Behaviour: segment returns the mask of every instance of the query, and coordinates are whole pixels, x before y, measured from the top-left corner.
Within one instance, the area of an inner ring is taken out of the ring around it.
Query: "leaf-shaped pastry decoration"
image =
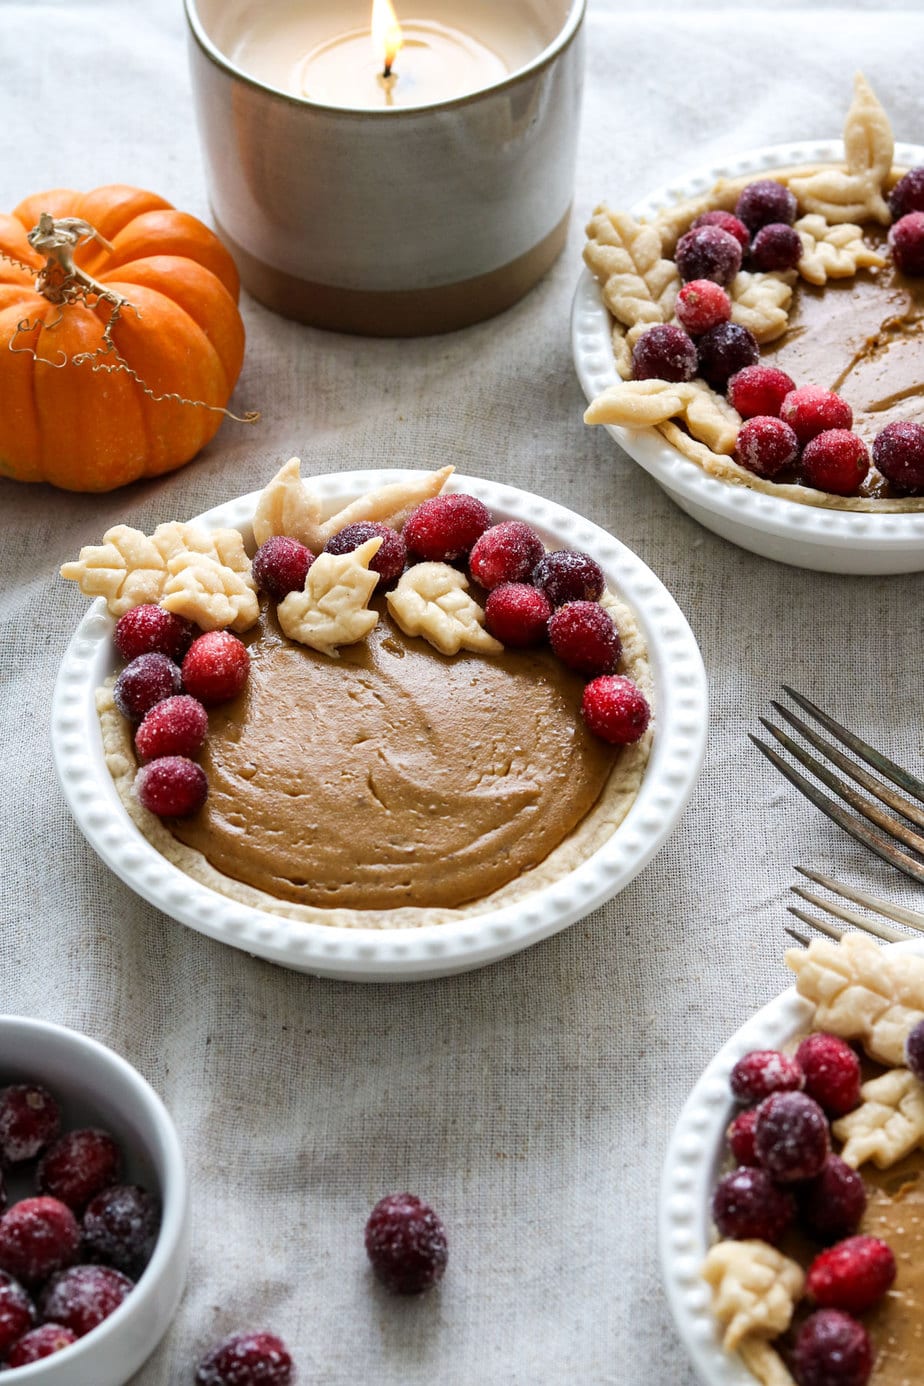
[[[798,1386],[779,1354],[767,1341],[754,1337],[747,1337],[738,1345],[738,1355],[751,1373],[762,1386]]]
[[[724,1329],[723,1346],[729,1351],[735,1351],[746,1338],[772,1339],[789,1329],[795,1305],[803,1291],[806,1276],[799,1265],[768,1244],[758,1240],[725,1240],[714,1245],[707,1254],[701,1273],[713,1291],[713,1311]]]
[[[753,273],[742,271],[737,274],[728,291],[732,300],[732,321],[751,331],[761,344],[773,341],[784,333],[788,324],[788,311],[794,290],[787,277],[778,273]]]
[[[736,411],[702,381],[672,383],[649,379],[638,381],[623,381],[611,386],[592,402],[583,416],[588,424],[611,424],[634,428],[657,426],[671,419],[683,419],[692,436],[719,454],[729,454],[733,452],[741,420]]]
[[[814,938],[807,949],[789,949],[785,955],[788,966],[795,972],[797,992],[815,1004],[814,1027],[849,1039],[860,1039],[870,1057],[897,1069],[904,1065],[904,1043],[912,1027],[924,1018],[924,957],[888,954],[864,934],[846,934],[839,942]]]
[[[656,227],[638,222],[631,215],[602,207],[597,209],[587,228],[589,239],[584,251],[585,262],[602,286],[604,301],[615,319],[630,327],[638,323],[659,323],[668,321],[672,315],[680,278],[675,262],[662,257],[661,237]]]
[[[226,528],[209,530],[191,523],[171,522],[158,525],[151,538],[167,564],[174,558],[184,554],[200,554],[208,557],[239,574],[246,574],[250,580],[251,565],[239,531]]]
[[[894,140],[888,117],[863,75],[859,72],[855,78],[855,92],[844,127],[845,165],[789,177],[789,187],[797,198],[802,212],[821,215],[831,224],[866,222],[872,219],[888,226],[891,218],[883,193],[892,166]]]
[[[290,593],[277,607],[277,616],[281,628],[288,637],[332,657],[338,657],[338,646],[352,644],[366,637],[377,624],[379,613],[368,609],[368,602],[378,582],[378,574],[369,570],[369,564],[381,545],[381,538],[372,538],[348,553],[341,555],[321,553],[308,570],[304,591]]]
[[[409,510],[441,492],[455,468],[448,466],[421,477],[412,476],[361,496],[325,519],[322,499],[300,475],[300,459],[292,458],[281,469],[262,492],[254,514],[253,529],[255,541],[259,546],[275,534],[296,538],[313,552],[319,553],[330,538],[348,525],[361,521],[377,521],[399,527]]]
[[[395,589],[387,595],[389,611],[402,630],[409,636],[421,636],[444,654],[453,655],[464,649],[486,653],[501,653],[504,647],[484,629],[484,611],[467,592],[468,581],[464,574],[444,563],[427,562],[412,566],[404,573]]]
[[[924,1149],[924,1086],[906,1069],[896,1068],[864,1084],[861,1089],[862,1105],[832,1124],[833,1133],[843,1144],[840,1156],[855,1169],[870,1160],[880,1169],[887,1169],[917,1149]]]
[[[259,603],[251,578],[204,554],[196,552],[180,552],[168,562],[169,576],[165,584],[160,604],[167,610],[192,621],[204,631],[229,628],[241,633],[254,625],[259,617]]]
[[[707,212],[716,210],[733,211],[742,188],[748,180],[740,178],[732,179],[722,178],[705,194],[678,202],[660,210],[649,222],[660,234],[663,254],[673,255],[677,242],[699,216]]]
[[[860,268],[879,268],[887,264],[887,258],[866,243],[860,226],[848,222],[832,226],[820,214],[809,214],[798,220],[793,227],[801,238],[803,250],[798,266],[798,273],[810,283],[822,286],[830,279],[852,277]]]

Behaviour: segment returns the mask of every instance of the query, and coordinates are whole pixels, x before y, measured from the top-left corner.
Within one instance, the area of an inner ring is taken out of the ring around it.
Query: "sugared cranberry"
[[[146,653],[159,653],[178,663],[194,637],[196,627],[189,621],[154,604],[143,604],[129,610],[118,619],[114,632],[114,641],[117,651],[124,660],[130,661]]]
[[[924,211],[915,211],[904,216],[892,225],[888,234],[888,241],[896,268],[905,275],[914,276],[924,275]]]
[[[99,1129],[87,1128],[69,1132],[45,1153],[37,1169],[37,1184],[40,1192],[61,1200],[76,1212],[82,1212],[87,1203],[101,1190],[117,1182],[121,1167],[121,1155],[118,1145],[108,1133]]]
[[[236,1334],[225,1339],[207,1352],[198,1365],[195,1377],[196,1386],[290,1386],[296,1379],[294,1364],[285,1343],[277,1336],[264,1332]]]
[[[735,237],[745,252],[749,249],[751,237],[748,228],[732,213],[720,210],[714,210],[701,214],[693,223],[693,228],[709,225],[717,226]]]
[[[757,365],[747,367],[735,374],[728,382],[728,398],[733,406],[744,419],[760,416],[779,417],[781,405],[786,395],[795,389],[795,383],[785,372],[772,367]]]
[[[35,1320],[35,1310],[29,1295],[15,1279],[4,1271],[0,1271],[0,1361],[4,1358],[12,1345],[30,1330]]]
[[[712,1203],[712,1215],[721,1236],[741,1240],[758,1239],[776,1245],[795,1218],[795,1201],[791,1194],[778,1188],[770,1176],[764,1170],[751,1167],[741,1167],[720,1178],[714,1193]]]
[[[919,1081],[924,1082],[924,1020],[913,1027],[907,1038],[905,1046],[905,1060],[909,1069]]]
[[[34,1158],[57,1137],[60,1127],[60,1110],[54,1097],[43,1087],[33,1084],[15,1084],[0,1090],[0,1160],[7,1164],[14,1164]]]
[[[166,698],[180,693],[182,684],[180,668],[166,656],[158,653],[151,653],[138,656],[122,670],[115,683],[113,690],[113,699],[120,713],[129,721],[140,721],[154,705]]]
[[[801,464],[804,481],[809,485],[830,493],[844,496],[855,494],[868,473],[870,460],[866,445],[859,436],[845,429],[837,429],[819,434],[806,445],[802,455]]]
[[[830,1145],[828,1123],[820,1106],[802,1092],[785,1091],[772,1093],[758,1106],[755,1127],[755,1150],[761,1165],[777,1182],[790,1183],[813,1178],[821,1172],[829,1153]]]
[[[756,1110],[750,1109],[742,1112],[730,1123],[726,1133],[727,1139],[732,1156],[740,1166],[758,1166],[758,1162],[754,1144],[754,1127],[756,1119]]]
[[[924,490],[924,426],[913,422],[898,421],[887,425],[874,440],[872,447],[873,461],[881,474],[903,492],[915,493]]]
[[[542,643],[546,638],[548,621],[552,613],[551,605],[545,595],[535,587],[524,583],[505,583],[490,592],[485,605],[485,625],[490,634],[510,648],[525,648]]]
[[[761,1101],[773,1092],[802,1090],[804,1079],[800,1067],[794,1059],[776,1050],[756,1050],[745,1054],[733,1067],[730,1078],[730,1085],[733,1096],[741,1103],[752,1103]]]
[[[251,565],[253,580],[258,590],[277,602],[281,601],[292,591],[303,591],[306,577],[315,557],[309,549],[294,538],[283,536],[273,536],[263,543],[255,554]]]
[[[819,1175],[802,1185],[797,1190],[801,1219],[807,1231],[821,1242],[832,1242],[851,1235],[859,1226],[866,1208],[867,1198],[865,1185],[862,1176],[845,1163],[839,1156],[830,1155]]]
[[[720,324],[698,339],[699,370],[703,378],[720,390],[724,390],[731,376],[749,366],[756,364],[759,358],[759,347],[753,334],[741,325],[729,322]]]
[[[829,1248],[816,1257],[808,1271],[807,1291],[820,1307],[841,1309],[849,1313],[859,1314],[870,1308],[885,1295],[895,1280],[896,1264],[892,1250],[884,1241],[870,1236],[853,1236]]]
[[[597,601],[603,593],[605,586],[605,577],[598,563],[588,555],[579,551],[557,550],[546,554],[540,559],[532,573],[531,583],[546,594],[553,607],[558,607],[572,601]]]
[[[133,1288],[133,1282],[120,1272],[108,1266],[78,1265],[62,1271],[53,1277],[41,1296],[39,1307],[43,1318],[68,1328],[79,1338],[88,1333],[115,1311]]]
[[[784,397],[778,414],[795,432],[800,444],[804,445],[823,432],[834,430],[850,430],[853,422],[852,410],[847,401],[833,392],[814,385],[808,385],[793,390]]]
[[[473,579],[489,592],[505,583],[524,583],[544,553],[544,544],[532,528],[522,521],[513,520],[499,523],[486,530],[476,542],[469,557],[469,570]]]
[[[80,1242],[80,1229],[71,1208],[57,1198],[42,1196],[23,1200],[13,1205],[0,1219],[0,1269],[27,1285],[36,1285],[55,1272],[73,1263],[76,1258]]]
[[[160,1222],[160,1210],[157,1200],[143,1188],[135,1185],[115,1185],[97,1194],[88,1205],[83,1218],[83,1241],[86,1258],[110,1265],[137,1280],[149,1260],[155,1244]]]
[[[204,805],[208,796],[208,780],[201,766],[189,758],[175,755],[155,759],[142,766],[135,778],[134,790],[142,806],[150,812],[162,818],[185,818],[197,813]]]
[[[69,1329],[55,1323],[46,1323],[28,1332],[16,1342],[10,1351],[6,1364],[8,1368],[25,1366],[50,1356],[76,1342],[76,1335]]]
[[[901,178],[888,196],[888,202],[893,221],[897,221],[914,212],[924,212],[924,167],[917,167],[912,169]]]
[[[414,1195],[405,1193],[387,1196],[377,1203],[370,1214],[365,1230],[365,1247],[375,1275],[388,1290],[402,1294],[417,1294],[429,1289],[441,1279],[446,1269],[448,1254],[446,1233],[440,1218],[429,1205]]]
[[[617,666],[621,650],[621,640],[609,614],[599,603],[590,601],[570,602],[557,609],[548,622],[549,641],[556,656],[568,667],[591,677],[612,673]]]
[[[675,251],[675,260],[682,279],[686,282],[705,279],[727,287],[739,272],[742,261],[742,246],[736,236],[716,225],[704,225],[692,229],[683,235],[678,242]]]
[[[369,564],[369,569],[379,575],[381,589],[396,582],[404,570],[407,559],[407,548],[404,538],[392,527],[383,523],[368,521],[361,521],[345,527],[330,539],[325,546],[325,552],[337,555],[351,552],[370,539],[380,538],[383,542]]]
[[[754,269],[764,272],[785,271],[795,269],[802,257],[803,249],[801,239],[793,227],[782,223],[771,223],[762,227],[756,234],[751,249],[751,263]]]
[[[859,1060],[855,1051],[841,1038],[824,1032],[809,1035],[799,1046],[795,1057],[805,1076],[805,1090],[824,1110],[830,1118],[842,1117],[859,1105],[861,1077]]]
[[[741,193],[736,204],[735,213],[753,235],[766,225],[776,223],[791,225],[795,220],[798,208],[795,196],[780,182],[770,179],[760,179],[748,184]]]
[[[873,1369],[874,1355],[869,1337],[864,1327],[848,1315],[835,1309],[822,1309],[807,1318],[798,1333],[792,1355],[792,1366],[798,1386],[867,1386]]]
[[[755,474],[767,478],[772,478],[795,462],[799,453],[799,443],[793,430],[779,418],[768,416],[756,416],[746,421],[739,431],[735,447],[735,457],[739,464]]]
[[[684,328],[693,335],[700,335],[715,326],[730,319],[732,308],[731,301],[725,289],[711,280],[702,279],[688,282],[679,291],[675,306],[676,315]]]
[[[590,732],[612,745],[627,745],[638,741],[647,730],[651,715],[649,704],[641,691],[631,679],[620,675],[604,675],[587,684],[582,698],[581,713]]]
[[[409,553],[417,560],[449,562],[468,555],[477,540],[492,524],[491,516],[486,506],[474,496],[462,494],[438,495],[425,501],[413,511],[404,525],[403,537]]]
[[[208,707],[229,701],[238,695],[247,681],[250,662],[248,651],[241,641],[227,630],[216,630],[201,635],[193,643],[183,662],[182,676],[187,692]]]
[[[144,762],[160,757],[177,755],[194,758],[204,743],[208,728],[208,718],[204,705],[188,695],[178,695],[165,699],[154,706],[145,716],[135,734],[135,747],[140,760]]]
[[[695,345],[683,329],[672,324],[659,324],[648,329],[637,340],[632,351],[632,375],[634,380],[658,379],[670,382],[690,381],[697,373],[697,354]]]

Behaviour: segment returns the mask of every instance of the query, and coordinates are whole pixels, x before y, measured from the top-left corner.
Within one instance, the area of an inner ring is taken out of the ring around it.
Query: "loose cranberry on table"
[[[748,229],[741,220],[729,212],[718,210],[714,210],[703,213],[693,221],[693,229],[708,225],[714,225],[731,234],[739,241],[743,251],[747,251],[750,245],[751,236]]]
[[[190,758],[199,753],[205,741],[208,729],[208,718],[206,710],[202,704],[188,695],[176,695],[156,704],[145,716],[135,734],[135,748],[141,763],[160,757],[177,755]]]
[[[130,661],[146,653],[160,653],[174,661],[179,661],[185,653],[194,637],[195,629],[193,623],[154,604],[143,604],[129,610],[120,617],[116,624],[113,637],[117,651],[124,660]]]
[[[793,430],[781,419],[770,416],[756,416],[746,421],[739,431],[736,441],[734,455],[740,465],[755,474],[767,478],[772,478],[795,463],[799,454],[799,443]]]
[[[731,1154],[739,1166],[755,1166],[759,1164],[756,1154],[754,1140],[754,1128],[756,1120],[756,1110],[750,1109],[742,1112],[732,1121],[727,1129],[726,1136]]]
[[[306,577],[315,557],[309,549],[294,538],[283,536],[271,536],[256,552],[252,560],[251,569],[254,582],[258,590],[278,602],[294,591],[303,591]]]
[[[503,584],[525,582],[544,553],[544,544],[531,527],[522,521],[513,520],[499,523],[486,530],[477,540],[469,556],[469,571],[473,579],[489,592]]]
[[[538,645],[545,641],[552,608],[544,593],[527,583],[505,583],[490,592],[485,605],[485,624],[489,633],[508,648],[525,648]]]
[[[874,1353],[870,1339],[863,1325],[844,1312],[834,1309],[822,1309],[807,1318],[798,1333],[792,1355],[792,1369],[799,1386],[867,1386],[874,1366]]]
[[[157,653],[139,655],[123,669],[116,680],[113,690],[113,699],[119,711],[127,720],[137,722],[157,703],[182,691],[181,669],[164,655]]]
[[[759,1102],[774,1092],[802,1090],[804,1079],[800,1066],[794,1059],[777,1050],[755,1050],[746,1054],[734,1065],[730,1077],[731,1091],[736,1100],[743,1103]]]
[[[390,1292],[402,1294],[419,1294],[433,1286],[443,1277],[448,1259],[448,1246],[444,1226],[432,1207],[414,1195],[405,1193],[386,1196],[375,1205],[367,1221],[365,1231],[365,1248],[376,1277]]]
[[[38,1085],[25,1083],[12,1085],[0,1090],[0,1161],[9,1165],[35,1158],[57,1137],[60,1129],[60,1110],[54,1097],[44,1088]]]
[[[745,225],[753,236],[764,226],[774,223],[792,225],[796,218],[798,206],[795,196],[782,183],[772,179],[759,179],[748,184],[739,196],[734,213]]]
[[[66,1133],[48,1150],[38,1165],[36,1179],[39,1191],[61,1201],[77,1212],[81,1212],[94,1195],[118,1181],[121,1169],[121,1153],[117,1144],[107,1132],[93,1128],[85,1128]]]
[[[4,1358],[12,1345],[31,1329],[35,1319],[35,1308],[28,1294],[14,1277],[0,1270],[0,1359]]]
[[[415,560],[450,562],[468,555],[478,539],[492,524],[492,518],[486,506],[475,497],[464,494],[438,495],[425,501],[413,511],[404,525],[403,536],[409,555]]]
[[[186,692],[207,706],[214,706],[231,700],[241,692],[248,678],[250,659],[247,649],[237,637],[225,630],[216,630],[201,635],[194,641],[183,662],[182,677]]]
[[[54,1323],[47,1323],[28,1332],[16,1342],[10,1351],[6,1361],[7,1368],[21,1367],[46,1358],[76,1342],[76,1335],[69,1329]]]
[[[596,601],[601,597],[605,588],[605,579],[602,569],[589,555],[578,551],[558,550],[546,554],[540,559],[532,573],[531,583],[544,592],[554,608],[573,601]]]
[[[134,783],[134,791],[143,807],[159,817],[170,818],[190,817],[202,808],[208,798],[208,780],[201,766],[187,757],[172,755],[152,760],[140,768]]]
[[[793,227],[782,223],[771,223],[764,226],[757,232],[751,247],[751,265],[753,269],[763,272],[786,271],[795,269],[802,257],[803,252],[802,241]]]
[[[779,1188],[768,1173],[762,1169],[743,1166],[723,1176],[718,1182],[712,1199],[712,1217],[721,1236],[738,1240],[758,1239],[776,1245],[794,1221],[796,1209],[795,1200],[791,1194]]]
[[[830,1155],[820,1173],[813,1179],[799,1186],[797,1193],[801,1222],[810,1235],[823,1242],[833,1242],[852,1235],[859,1226],[866,1208],[867,1200],[866,1188],[862,1176],[836,1155]]]
[[[683,327],[693,335],[700,335],[715,326],[730,319],[732,310],[731,300],[725,289],[709,279],[692,280],[682,286],[678,294],[675,305],[675,313]]]
[[[90,1332],[115,1311],[134,1287],[131,1279],[109,1266],[78,1265],[62,1271],[53,1277],[44,1290],[39,1301],[39,1309],[43,1318],[69,1329],[79,1338]]]
[[[873,441],[872,450],[873,462],[883,476],[902,492],[913,493],[924,491],[924,426],[910,421],[898,421],[886,426]]]
[[[0,1219],[0,1268],[26,1285],[35,1286],[76,1260],[80,1242],[80,1227],[70,1207],[56,1197],[41,1196],[17,1201]]]
[[[777,1181],[786,1184],[813,1178],[822,1171],[830,1151],[830,1138],[828,1124],[821,1107],[801,1091],[774,1092],[757,1107],[755,1130],[755,1150],[761,1166]]]
[[[831,1119],[845,1115],[859,1105],[861,1080],[860,1063],[857,1054],[842,1038],[826,1033],[816,1033],[803,1040],[796,1051],[796,1058],[805,1076],[805,1092],[817,1102]]]
[[[801,460],[803,479],[806,484],[833,494],[845,496],[856,494],[868,473],[870,462],[868,449],[860,437],[846,429],[836,429],[819,434],[805,446]]]
[[[916,211],[908,214],[893,224],[888,234],[888,242],[896,268],[902,273],[909,276],[917,276],[924,275],[924,212]]]
[[[82,1223],[84,1252],[88,1259],[105,1263],[137,1279],[147,1264],[154,1249],[160,1224],[160,1210],[158,1202],[147,1190],[135,1185],[115,1185],[97,1194],[87,1206]]]
[[[893,221],[897,221],[912,212],[924,212],[924,166],[910,169],[898,182],[888,196],[888,202]]]
[[[730,323],[721,323],[698,339],[699,372],[707,382],[724,391],[730,378],[746,367],[755,365],[759,358],[759,346],[752,332],[738,324]]]
[[[599,603],[591,601],[570,602],[557,609],[548,621],[548,636],[553,651],[566,667],[592,677],[611,673],[616,669],[621,651],[621,640],[609,614]]]
[[[827,1249],[816,1257],[808,1271],[806,1286],[809,1294],[820,1307],[840,1309],[855,1314],[863,1313],[881,1299],[891,1287],[896,1277],[896,1262],[891,1248],[882,1240],[869,1236],[853,1236]]]
[[[362,521],[347,526],[327,541],[324,551],[337,556],[351,552],[370,539],[380,538],[383,542],[369,564],[369,569],[379,575],[381,589],[396,582],[403,572],[407,561],[407,546],[401,534],[387,524],[369,521]]]
[[[674,383],[692,380],[697,372],[697,352],[694,343],[683,329],[671,324],[660,324],[647,329],[636,341],[632,351],[632,376],[634,380],[657,379]]]
[[[913,1027],[908,1036],[905,1046],[905,1058],[907,1066],[919,1081],[924,1082],[924,1020]]]
[[[792,428],[801,444],[805,445],[818,435],[831,430],[848,430],[852,428],[853,414],[850,405],[840,396],[819,386],[808,385],[794,389],[783,399],[779,412],[780,417]]]
[[[641,691],[631,679],[620,675],[604,675],[587,684],[582,698],[581,713],[587,726],[592,733],[610,744],[623,745],[635,743],[643,736],[649,725],[651,713],[648,703]]]
[[[675,261],[682,279],[686,282],[703,279],[712,281],[724,287],[728,286],[738,273],[741,267],[743,253],[741,244],[736,236],[716,225],[704,225],[692,229],[680,237],[675,250]]]
[[[295,1367],[290,1354],[283,1340],[272,1334],[264,1332],[235,1334],[223,1340],[207,1352],[196,1369],[195,1386],[289,1386],[296,1381]]]
[[[744,419],[760,416],[779,417],[781,405],[786,396],[795,389],[795,382],[784,372],[776,368],[760,365],[744,367],[728,381],[727,392],[729,401]]]

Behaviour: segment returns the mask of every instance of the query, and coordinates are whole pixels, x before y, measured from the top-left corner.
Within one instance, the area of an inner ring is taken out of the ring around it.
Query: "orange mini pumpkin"
[[[151,192],[115,184],[84,194],[60,188],[25,199],[10,215],[0,214],[0,475],[26,482],[47,482],[73,491],[103,491],[176,469],[194,457],[217,430],[242,366],[245,333],[237,306],[239,283],[233,259],[211,230]]]

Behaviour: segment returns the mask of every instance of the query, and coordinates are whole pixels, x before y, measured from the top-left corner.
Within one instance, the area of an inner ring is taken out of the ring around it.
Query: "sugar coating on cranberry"
[[[896,1262],[891,1248],[882,1240],[869,1236],[852,1236],[820,1253],[809,1268],[806,1289],[819,1306],[840,1309],[853,1314],[863,1313],[881,1299],[892,1286],[896,1275]]]
[[[794,1220],[796,1207],[792,1194],[778,1188],[771,1177],[762,1168],[740,1167],[724,1176],[719,1180],[713,1195],[712,1210],[713,1219],[721,1236],[739,1240],[759,1239],[774,1245],[778,1243]]]
[[[59,1272],[47,1285],[39,1301],[39,1307],[43,1318],[68,1328],[79,1338],[90,1332],[115,1311],[133,1288],[133,1283],[127,1276],[109,1266],[79,1265]]]
[[[782,402],[789,393],[795,389],[795,382],[784,372],[776,368],[760,365],[753,365],[740,370],[728,381],[727,392],[730,403],[744,419],[760,416],[779,417]]]
[[[208,729],[208,718],[206,710],[200,702],[188,695],[176,695],[156,704],[144,717],[135,734],[135,748],[142,763],[159,757],[176,755],[194,758],[204,744]]]
[[[835,429],[817,435],[804,448],[801,460],[803,479],[806,484],[830,493],[845,496],[855,494],[868,474],[870,462],[868,449],[860,437],[846,429]]]
[[[746,1054],[734,1065],[730,1077],[731,1091],[736,1100],[742,1103],[759,1102],[774,1092],[802,1090],[804,1079],[800,1066],[794,1059],[777,1050],[755,1050]]]
[[[249,674],[250,660],[247,649],[239,639],[228,631],[216,630],[201,635],[194,641],[183,662],[182,677],[187,692],[208,707],[229,701],[238,695],[246,683]]]
[[[393,1293],[416,1294],[431,1288],[443,1277],[448,1259],[448,1246],[444,1226],[432,1207],[414,1195],[405,1193],[386,1196],[375,1205],[367,1221],[365,1231],[365,1248],[374,1273],[383,1285]]]
[[[924,1082],[924,1021],[921,1021],[910,1030],[905,1045],[905,1058],[907,1066],[919,1081]]]
[[[888,234],[888,242],[896,268],[902,273],[909,276],[917,276],[924,275],[924,211],[915,211],[904,216],[892,225]]]
[[[0,1091],[0,1161],[9,1165],[35,1158],[57,1137],[60,1129],[60,1110],[55,1099],[45,1088],[35,1084],[13,1084]]]
[[[208,798],[208,779],[201,766],[185,756],[171,755],[153,760],[142,766],[135,777],[134,792],[144,808],[162,818],[186,818],[200,811]]]
[[[83,1236],[84,1250],[88,1259],[110,1265],[137,1280],[149,1260],[156,1241],[160,1223],[160,1209],[158,1201],[146,1190],[136,1185],[114,1185],[98,1193],[89,1203],[83,1216]]]
[[[557,609],[548,621],[548,634],[551,647],[558,658],[568,667],[591,677],[611,673],[616,669],[621,651],[621,640],[610,615],[599,603],[591,601],[578,601],[569,603]]]
[[[821,1172],[813,1179],[799,1186],[797,1193],[801,1221],[808,1232],[820,1242],[833,1242],[849,1236],[857,1230],[866,1208],[867,1198],[865,1183],[861,1175],[850,1167],[839,1156],[831,1154],[828,1158]]]
[[[407,548],[404,538],[392,527],[384,523],[369,521],[360,521],[345,527],[327,541],[324,551],[336,555],[352,552],[370,539],[379,538],[382,542],[369,564],[369,569],[380,576],[379,588],[383,589],[393,584],[400,578],[407,561]]]
[[[0,1271],[0,1361],[4,1358],[9,1349],[30,1330],[35,1320],[35,1309],[30,1297],[16,1279],[4,1271]]]
[[[761,1166],[778,1182],[789,1183],[813,1178],[821,1172],[831,1150],[828,1124],[823,1111],[815,1101],[798,1091],[783,1091],[771,1094],[758,1106],[755,1127],[755,1150]]]
[[[80,1228],[70,1207],[55,1197],[40,1196],[19,1201],[0,1217],[0,1268],[26,1285],[36,1285],[55,1272],[73,1263],[76,1258],[80,1243]]]
[[[819,386],[809,385],[793,389],[783,400],[779,411],[780,417],[792,427],[800,443],[804,445],[823,432],[834,430],[849,430],[854,422],[851,406],[840,396]]]
[[[180,660],[194,637],[195,629],[191,621],[153,604],[142,604],[127,611],[117,621],[114,632],[114,641],[117,651],[124,660],[130,661],[146,653],[160,653],[175,661]]]
[[[296,1379],[295,1368],[289,1351],[281,1338],[266,1332],[252,1332],[233,1335],[221,1341],[208,1351],[197,1366],[195,1378],[196,1386],[290,1386]]]
[[[913,493],[924,491],[924,426],[910,421],[897,421],[886,426],[873,441],[872,450],[873,462],[883,476],[902,492]]]
[[[37,1184],[41,1193],[57,1198],[77,1212],[82,1212],[86,1205],[95,1194],[118,1181],[122,1163],[120,1149],[112,1137],[105,1131],[93,1128],[85,1128],[69,1132],[60,1138],[45,1154],[39,1164],[36,1175]]]
[[[730,322],[719,324],[698,339],[699,372],[708,382],[723,391],[732,375],[749,366],[755,365],[759,358],[759,346],[752,332],[738,324]]]
[[[715,224],[696,227],[684,234],[676,245],[675,260],[682,279],[686,282],[697,280],[710,280],[724,287],[728,286],[739,272],[742,261],[742,245],[735,235]]]
[[[647,730],[651,719],[651,709],[643,693],[630,678],[620,675],[602,675],[588,684],[582,697],[581,714],[587,726],[592,733],[612,745],[628,745],[640,740]]]
[[[691,281],[683,285],[678,294],[675,305],[675,313],[683,327],[692,335],[700,335],[715,326],[730,319],[732,310],[731,301],[725,289],[711,280],[702,279]]]
[[[287,536],[272,536],[259,547],[252,560],[251,569],[254,582],[258,590],[278,602],[294,591],[303,591],[306,577],[315,557],[307,547],[295,539]]]
[[[798,1386],[867,1386],[874,1366],[874,1354],[871,1342],[865,1328],[849,1315],[834,1309],[821,1309],[805,1320],[798,1333],[792,1353],[792,1366]]]
[[[113,690],[113,699],[119,711],[127,720],[136,722],[141,720],[151,707],[166,698],[181,692],[182,684],[180,668],[162,653],[141,654],[124,668],[116,680]]]
[[[546,595],[554,608],[573,601],[598,601],[605,589],[605,577],[598,563],[588,555],[578,551],[558,550],[546,554],[540,559],[532,573],[531,582]]]
[[[525,582],[544,553],[544,545],[533,529],[522,521],[513,520],[502,522],[489,528],[478,538],[469,556],[469,571],[473,579],[489,592],[505,583]]]
[[[791,427],[782,420],[771,416],[757,416],[747,420],[740,429],[736,440],[734,456],[739,464],[754,474],[771,479],[795,463],[799,454],[799,443]]]
[[[910,170],[898,182],[888,196],[888,202],[893,221],[897,221],[914,212],[924,212],[924,167],[919,166]]]
[[[674,383],[693,379],[697,371],[697,352],[694,344],[683,328],[670,324],[660,324],[650,328],[639,336],[632,350],[632,376],[634,380],[658,379]]]
[[[826,1033],[817,1033],[809,1036],[799,1044],[796,1058],[805,1076],[805,1090],[823,1109],[831,1119],[845,1115],[859,1105],[861,1080],[860,1063],[857,1054],[842,1038]]]
[[[531,585],[523,583],[505,583],[490,592],[485,605],[485,625],[490,634],[509,648],[525,648],[538,645],[546,640],[548,620],[552,614],[552,607],[544,593]]]
[[[492,518],[486,506],[474,496],[463,494],[438,495],[425,501],[411,513],[403,528],[403,537],[409,554],[418,560],[448,562],[468,555],[479,537],[492,525]]]
[[[46,1323],[26,1333],[12,1347],[6,1362],[8,1369],[25,1366],[50,1356],[76,1342],[76,1335],[69,1329],[54,1323]]]
[[[750,255],[753,269],[763,272],[781,272],[795,269],[802,257],[803,251],[802,242],[798,233],[793,227],[782,223],[772,223],[762,227],[757,233],[752,243]]]
[[[749,249],[751,237],[749,230],[740,219],[729,212],[718,210],[714,210],[703,213],[693,221],[693,228],[709,225],[717,226],[735,237],[745,252]]]
[[[795,197],[782,183],[772,179],[760,179],[752,182],[745,187],[739,197],[734,213],[753,235],[768,224],[779,223],[791,226],[797,217],[798,205]]]
[[[756,1118],[756,1110],[748,1109],[738,1114],[727,1128],[726,1136],[731,1153],[737,1164],[744,1166],[755,1166],[759,1164],[756,1154],[754,1142],[754,1129]]]

